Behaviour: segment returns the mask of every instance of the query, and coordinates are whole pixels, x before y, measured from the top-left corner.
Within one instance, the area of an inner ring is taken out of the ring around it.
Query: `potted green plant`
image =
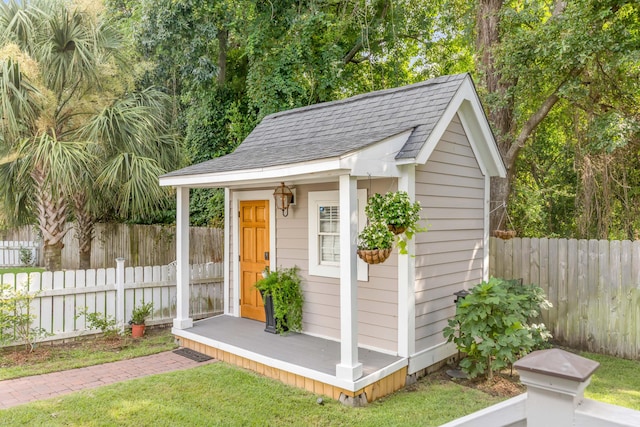
[[[412,202],[407,192],[403,191],[396,191],[394,192],[388,192],[384,195],[379,194],[375,194],[369,198],[365,211],[370,223],[381,223],[386,224],[390,231],[398,237],[397,245],[401,254],[407,254],[406,246],[407,241],[411,239],[416,232],[426,231],[426,227],[421,227],[419,223],[420,219],[421,206],[419,201]]]
[[[370,264],[377,264],[385,261],[390,255],[394,241],[394,234],[389,229],[386,223],[377,221],[368,223],[359,235],[358,248],[358,256],[366,262]]]
[[[302,314],[303,298],[302,291],[300,287],[301,279],[298,273],[298,266],[290,268],[282,268],[271,271],[266,271],[263,278],[256,282],[255,287],[260,291],[265,305],[266,323],[265,331],[272,333],[282,333],[288,331],[301,331],[302,327]]]
[[[152,301],[138,306],[134,307],[131,317],[130,324],[132,328],[132,337],[135,338],[141,337],[144,335],[145,327],[145,322],[147,318],[151,315],[153,309],[153,305]]]

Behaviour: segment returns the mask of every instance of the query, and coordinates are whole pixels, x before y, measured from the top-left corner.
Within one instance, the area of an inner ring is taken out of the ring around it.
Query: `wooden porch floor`
[[[195,322],[193,327],[182,330],[173,329],[174,336],[184,339],[185,346],[190,346],[189,341],[242,358],[244,361],[236,364],[252,369],[256,364],[300,376],[303,380],[294,380],[294,385],[298,385],[306,379],[317,381],[342,391],[348,391],[351,396],[358,395],[360,391],[366,391],[368,400],[372,400],[372,393],[379,397],[403,387],[406,375],[407,360],[404,358],[362,348],[358,349],[358,358],[363,367],[363,376],[351,383],[336,378],[336,366],[340,361],[340,343],[338,342],[302,334],[292,333],[285,335],[275,335],[264,331],[264,323],[247,319],[222,315]],[[393,386],[387,385],[381,387],[389,391],[381,395],[380,381],[392,377]],[[281,374],[267,376],[282,379]],[[328,395],[340,395],[335,391],[331,391]],[[253,369],[263,373],[263,369]]]

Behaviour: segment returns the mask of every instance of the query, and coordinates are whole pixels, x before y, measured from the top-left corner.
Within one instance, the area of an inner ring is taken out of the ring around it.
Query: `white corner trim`
[[[410,254],[415,254],[415,238],[407,241],[407,249],[409,253],[404,255],[398,253],[398,264],[397,268],[398,304],[397,309],[398,321],[397,330],[398,334],[397,343],[398,354],[403,357],[408,357],[415,352],[415,257]],[[407,192],[411,200],[416,201],[415,184],[415,164],[400,167],[403,173],[398,181],[398,190]]]
[[[484,281],[489,281],[489,275],[490,251],[489,245],[490,229],[490,184],[491,178],[487,175],[485,175],[484,180],[484,218],[483,225],[484,229],[483,238],[483,260],[482,273]]]
[[[230,198],[231,194],[229,188],[224,188],[224,211],[225,215],[224,224],[224,242],[223,265],[223,272],[224,276],[223,283],[223,296],[224,300],[223,305],[223,312],[226,314],[230,314],[230,286],[231,280],[230,276],[231,256],[230,252],[231,242],[230,236],[231,228],[231,218],[233,218],[231,210],[231,202]],[[237,308],[234,312],[240,311]]]

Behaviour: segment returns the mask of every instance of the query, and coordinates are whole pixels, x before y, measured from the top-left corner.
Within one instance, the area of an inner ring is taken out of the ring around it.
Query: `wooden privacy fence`
[[[131,265],[151,266],[156,265],[166,265],[175,260],[175,226],[126,224],[114,223],[96,223],[94,237],[92,242],[91,263],[91,268],[107,268],[112,265],[115,258],[124,256]],[[218,228],[198,227],[190,227],[190,264],[201,264],[209,262],[220,262],[223,258],[223,230]],[[78,243],[73,223],[67,223],[67,232],[63,240],[64,247],[62,251],[62,265],[64,269],[75,269],[79,268]],[[0,237],[6,240],[38,242],[38,248],[41,241],[36,227],[22,227],[15,230],[7,230],[0,233]],[[40,257],[36,259],[38,265],[43,265]]]
[[[543,313],[543,320],[558,342],[576,348],[632,359],[640,359],[640,241],[625,241],[517,238],[509,240],[490,238],[490,275],[507,279],[522,278],[525,284],[537,284],[543,288],[553,306],[548,312]]]
[[[44,340],[57,340],[70,338],[101,331],[90,330],[84,316],[77,316],[86,308],[88,313],[102,313],[115,319],[120,329],[130,319],[133,308],[145,302],[153,302],[153,313],[146,323],[150,325],[171,324],[176,312],[176,289],[175,266],[171,265],[148,267],[124,267],[124,259],[118,261],[116,268],[85,270],[11,274],[0,275],[0,283],[12,285],[13,289],[26,290],[37,295],[30,305],[30,314],[37,316],[31,326],[41,328],[51,335]],[[193,319],[198,319],[223,313],[223,280],[222,263],[209,263],[190,266],[190,314]]]

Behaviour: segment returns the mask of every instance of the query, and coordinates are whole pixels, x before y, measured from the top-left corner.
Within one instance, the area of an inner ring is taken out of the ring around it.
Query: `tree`
[[[13,0],[0,5],[0,47],[2,51],[0,83],[3,106],[1,145],[5,156],[0,169],[3,179],[0,187],[6,206],[10,206],[14,224],[27,223],[35,217],[43,237],[45,268],[52,270],[61,269],[62,239],[66,232],[66,223],[72,207],[80,228],[78,235],[81,239],[90,238],[86,225],[91,219],[115,206],[117,213],[147,212],[165,198],[157,183],[157,175],[176,166],[177,147],[171,132],[167,132],[165,104],[155,91],[128,93],[127,80],[117,74],[117,55],[121,40],[116,31],[93,14],[56,1],[39,1],[19,3]],[[82,267],[86,267],[87,254],[81,250]],[[81,242],[81,248],[86,248],[86,242]]]
[[[499,0],[479,0],[475,5],[475,42],[478,55],[477,68],[490,121],[496,134],[499,148],[507,168],[507,179],[493,178],[491,184],[492,216],[491,229],[504,227],[504,211],[495,208],[506,204],[511,190],[516,170],[516,160],[526,145],[543,141],[535,139],[535,132],[542,122],[559,103],[589,104],[589,86],[596,80],[603,86],[623,87],[626,79],[619,69],[638,53],[638,3],[630,1],[581,0],[570,2],[559,0],[552,3],[536,2],[524,4]]]

